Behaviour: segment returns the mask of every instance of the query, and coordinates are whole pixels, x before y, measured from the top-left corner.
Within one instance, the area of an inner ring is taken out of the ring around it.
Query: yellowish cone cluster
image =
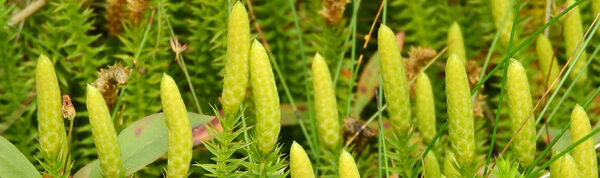
[[[36,81],[37,103],[37,112],[38,130],[40,149],[43,154],[48,158],[54,159],[58,157],[62,149],[67,143],[67,139],[63,119],[61,115],[61,101],[62,101],[56,73],[52,61],[44,55],[41,55],[38,60],[36,68]]]
[[[579,6],[577,6],[570,10],[566,15],[562,17],[561,21],[563,22],[563,35],[565,43],[565,51],[567,58],[572,58],[571,61],[573,62],[582,48],[580,44],[583,40],[584,31],[583,28]],[[573,68],[570,77],[574,79],[580,72],[583,72],[577,83],[580,84],[584,83],[588,79],[587,73],[585,68],[585,64],[587,60],[587,54],[584,49],[580,57]],[[574,4],[575,0],[567,0],[567,5],[570,6]]]
[[[455,54],[461,58],[465,64],[467,59],[463,36],[460,26],[457,22],[454,22],[450,27],[448,33],[447,39],[448,49],[448,54]]]
[[[514,18],[514,12],[511,10],[509,10],[510,1],[512,0],[490,0],[492,14],[494,22],[496,29],[500,30],[499,42],[504,46],[508,46],[510,39]],[[503,26],[501,26],[502,24],[502,20],[504,19],[505,13],[509,14],[506,14],[506,18]],[[518,41],[516,34],[513,38],[514,41]]]
[[[294,178],[313,178],[315,177],[313,168],[310,160],[303,147],[294,141],[290,149],[290,169],[291,177]]]
[[[351,154],[344,150],[342,150],[342,152],[339,158],[339,164],[338,162],[339,168],[339,177],[342,178],[360,178],[360,174],[357,167],[354,159]]]
[[[560,65],[557,61],[550,40],[544,35],[538,35],[536,43],[536,50],[540,67],[545,81],[547,78],[547,85],[549,88],[553,81],[557,78],[560,71]],[[551,87],[553,91],[558,85],[558,81]]]
[[[385,25],[381,25],[378,32],[378,48],[379,59],[383,83],[382,82],[385,100],[389,117],[393,126],[398,134],[406,134],[410,126],[411,116],[411,110],[408,86],[407,79],[396,37],[391,29]]]
[[[274,76],[269,59],[264,47],[256,39],[252,45],[250,55],[250,69],[251,73],[250,80],[252,90],[252,94],[255,107],[256,123],[256,133],[258,148],[262,154],[266,154],[272,151],[276,144],[281,126],[281,111],[279,102],[279,98]]]
[[[434,153],[430,151],[427,155],[424,162],[424,177],[429,178],[438,178],[442,177],[439,164],[437,158]]]
[[[536,131],[533,110],[533,106],[531,93],[525,69],[521,64],[521,63],[514,59],[510,59],[508,70],[506,87],[510,122],[511,128],[513,134],[519,131],[519,133],[515,135],[514,140],[511,146],[520,162],[521,166],[528,166],[534,162],[536,150],[536,143],[535,139]]]
[[[457,55],[451,55],[448,59],[446,66],[446,92],[449,126],[448,130],[452,146],[458,162],[460,166],[473,163],[475,155],[474,124],[473,108],[465,66]]]
[[[341,137],[338,115],[338,111],[336,97],[329,70],[324,59],[317,53],[314,58],[312,64],[312,78],[314,95],[315,111],[319,137],[320,141],[330,149],[334,149],[339,144]]]
[[[550,177],[553,178],[577,178],[581,177],[578,169],[574,159],[573,158],[570,154],[566,154],[554,161],[550,166]]]
[[[435,104],[432,87],[429,78],[425,73],[421,72],[417,77],[416,81],[415,92],[416,113],[417,121],[417,127],[419,132],[423,138],[426,143],[430,143],[433,139],[437,133],[436,129],[436,125]]]
[[[192,156],[193,140],[190,122],[188,117],[188,113],[177,86],[173,79],[164,73],[161,82],[161,100],[165,117],[165,122],[168,132],[168,162],[167,177],[172,178],[178,178],[187,177],[188,171]]]
[[[121,153],[117,138],[117,134],[107,106],[101,93],[94,87],[90,85],[87,85],[86,102],[92,134],[102,171],[102,176],[109,178],[120,178],[123,174],[121,166],[122,163],[121,158]]]
[[[593,138],[591,138],[586,140],[577,146],[572,150],[572,154],[573,158],[577,164],[582,177],[591,178],[598,178],[598,170],[596,153]],[[587,135],[591,132],[591,127],[589,119],[584,109],[580,106],[576,105],[572,112],[571,119],[571,140],[575,142],[581,139]]]
[[[231,11],[230,15],[229,15],[227,39],[227,49],[225,63],[225,72],[223,82],[224,82],[222,94],[222,105],[226,117],[233,117],[238,111],[246,93],[249,77],[249,63],[250,41],[250,31],[248,14],[245,8],[241,2],[236,2]]]

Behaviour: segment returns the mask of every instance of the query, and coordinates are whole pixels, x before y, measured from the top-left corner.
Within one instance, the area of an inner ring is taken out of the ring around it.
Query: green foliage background
[[[78,114],[76,118],[72,146],[75,163],[73,170],[77,170],[96,157],[84,103],[84,86],[96,79],[98,70],[117,63],[135,67],[121,97],[122,102],[115,119],[117,130],[121,130],[137,119],[161,111],[159,95],[159,83],[162,72],[168,73],[177,81],[189,111],[197,112],[190,90],[194,90],[204,113],[211,113],[211,105],[219,105],[223,65],[226,43],[228,8],[234,0],[150,0],[140,23],[136,25],[129,20],[127,2],[123,1],[122,31],[116,36],[110,36],[107,31],[105,1],[95,0],[59,0],[49,1],[40,9],[19,23],[9,27],[10,18],[35,1],[31,0],[7,0],[0,7],[0,135],[8,139],[33,162],[41,156],[36,147],[37,134],[34,80],[35,59],[41,54],[47,54],[55,63],[62,92],[71,96]],[[309,65],[309,59],[317,51],[325,57],[332,72],[342,63],[336,90],[340,111],[344,113],[348,95],[356,91],[347,91],[351,76],[344,74],[352,68],[351,41],[346,41],[347,36],[351,34],[352,3],[347,5],[341,21],[334,25],[328,23],[319,12],[324,7],[321,0],[294,0],[303,38],[303,44],[298,40],[290,5],[287,0],[245,0],[246,7],[253,10],[256,19],[251,22],[252,33],[260,40],[262,34],[269,47],[272,59],[278,63],[283,79],[276,78],[282,103],[290,103],[280,81],[285,81],[292,97],[298,103],[305,103],[307,93],[305,87],[309,79],[304,67]],[[490,3],[486,0],[390,0],[387,5],[387,24],[396,32],[405,31],[403,56],[408,56],[409,47],[431,47],[439,52],[445,47],[447,29],[455,19],[461,25],[468,57],[481,67],[494,36],[495,29],[490,11]],[[366,61],[377,50],[375,34],[365,50],[361,47],[380,6],[380,1],[360,1],[357,22],[356,54],[363,54]],[[527,36],[544,24],[545,4],[532,0],[524,2],[518,28],[520,36]],[[585,99],[600,82],[600,77],[591,77],[592,81],[582,87],[578,87],[567,97],[550,128],[560,128],[569,117],[571,107]],[[536,101],[541,97],[540,72],[536,62],[535,48],[531,45],[517,55],[527,69]],[[476,120],[478,148],[478,156],[487,153],[494,118],[487,115]],[[169,44],[170,30],[168,19],[180,43],[190,46],[183,54],[193,88],[190,88]],[[488,81],[482,93],[489,95],[485,101],[490,112],[496,112],[501,78],[500,73]],[[444,91],[443,68],[444,56],[426,71],[432,79],[434,91]],[[284,127],[280,140],[283,144],[282,151],[286,154],[293,139],[303,138],[298,126]],[[494,153],[503,147],[510,137],[504,111],[501,111],[499,134],[494,149]],[[444,92],[435,92],[438,129],[447,118]],[[167,160],[161,160],[135,175],[136,177],[159,176]],[[593,18],[588,1],[581,5],[584,27],[589,26]],[[209,162],[205,148],[196,147],[193,162],[204,163]],[[372,170],[374,166],[365,161],[374,158],[364,155],[357,159],[362,170]],[[490,69],[504,56],[505,46],[498,46],[493,58]],[[550,26],[550,38],[557,41],[560,37],[560,24]],[[143,40],[145,27],[152,25],[138,60],[134,58]],[[359,117],[367,118],[377,111],[374,100]],[[592,123],[596,122],[600,109],[598,104],[593,103],[590,108]],[[592,62],[589,76],[597,76],[600,72],[600,63]],[[559,63],[564,64],[566,60],[562,43],[559,43]],[[192,176],[200,176],[204,171],[194,166]],[[304,47],[305,54],[301,54],[300,46]],[[596,39],[591,46],[597,45]]]

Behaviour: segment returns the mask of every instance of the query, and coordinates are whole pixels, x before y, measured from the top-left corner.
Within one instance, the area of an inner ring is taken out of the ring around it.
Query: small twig
[[[363,45],[363,51],[367,48],[372,35],[372,33],[374,30],[375,25],[381,13],[383,8],[386,1],[387,0],[382,0],[378,11],[372,23],[369,31],[367,35],[365,36],[364,37],[365,41]],[[360,64],[361,64],[364,57],[364,53],[361,53],[358,58],[357,63],[356,71],[358,71],[359,68],[360,70]],[[355,73],[355,78],[358,73],[358,72]]]
[[[370,39],[376,23],[383,9],[384,5],[386,1],[387,0],[382,0],[382,1],[379,8],[375,18],[372,24],[371,25],[370,29],[367,36],[366,34],[365,38],[364,36],[365,42],[363,46],[363,49],[367,49],[366,48],[368,44]]]
[[[30,16],[37,11],[46,4],[46,1],[44,0],[38,0],[30,4],[24,9],[19,12],[13,16],[12,16],[10,21],[8,24],[8,26],[13,26]]]
[[[548,23],[549,19],[550,21],[551,7],[551,2],[553,1],[549,0],[546,0],[546,8],[545,19],[545,23]],[[547,28],[544,32],[547,37],[549,33],[549,29]]]

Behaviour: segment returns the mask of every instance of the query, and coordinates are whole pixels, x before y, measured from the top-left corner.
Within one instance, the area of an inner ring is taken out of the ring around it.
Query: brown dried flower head
[[[351,1],[347,0],[323,0],[323,9],[319,12],[328,23],[334,25],[338,24],[342,19],[345,8],[345,5],[349,3]]]
[[[130,21],[134,24],[140,24],[138,23],[142,20],[144,13],[148,6],[148,0],[127,0],[129,11],[130,11],[129,14]]]
[[[425,47],[411,47],[409,53],[409,58],[403,58],[406,75],[409,80],[411,80],[415,78],[423,67],[427,64],[427,62],[434,58],[437,55],[437,51],[431,48]],[[414,97],[414,86],[415,82],[410,82],[409,85],[410,91],[410,95]]]
[[[466,65],[466,68],[469,81],[470,88],[473,89],[478,82],[479,82],[482,69],[475,61],[471,60],[469,60]],[[483,84],[479,90],[483,89]]]
[[[359,119],[352,117],[348,117],[343,120],[342,130],[343,134],[344,141],[348,142],[351,138],[352,139],[352,143],[355,147],[354,146],[355,151],[360,152],[366,147],[368,142],[373,139],[376,135],[374,131],[370,128],[364,125],[365,123]]]
[[[107,25],[108,31],[111,36],[116,37],[122,30],[122,26],[121,21],[123,17],[124,13],[123,12],[124,7],[122,6],[125,4],[125,0],[108,0],[107,3],[106,11]]]
[[[487,97],[488,96],[480,92],[478,92],[477,96],[474,102],[473,103],[473,111],[474,117],[479,118],[485,117],[484,116],[485,107],[487,107],[486,99]]]
[[[411,47],[409,53],[409,58],[408,59],[404,58],[406,73],[408,79],[413,79],[426,64],[429,60],[433,59],[437,54],[437,51],[431,48],[425,47]]]
[[[65,94],[62,97],[62,105],[61,109],[63,118],[70,120],[72,120],[74,119],[76,115],[76,111],[71,101],[71,99],[69,95]]]
[[[119,63],[108,67],[108,69],[100,69],[99,73],[99,77],[94,81],[92,85],[94,85],[103,95],[108,107],[111,108],[113,107],[116,101],[118,90],[121,86],[126,84],[130,75],[131,71],[128,67],[125,67]]]
[[[470,60],[466,63],[466,68],[469,81],[470,88],[471,90],[476,86],[480,79],[480,75],[483,68],[478,65],[476,61]],[[486,101],[487,95],[484,95],[481,91],[484,89],[484,85],[480,85],[482,86],[478,89],[480,92],[478,92],[474,102],[473,103],[473,108],[474,116],[479,118],[484,117],[484,110],[487,104]]]

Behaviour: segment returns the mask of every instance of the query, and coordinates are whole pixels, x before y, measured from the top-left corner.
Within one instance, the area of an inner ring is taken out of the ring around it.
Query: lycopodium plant
[[[436,158],[435,153],[430,151],[425,158],[424,163],[423,170],[424,168],[424,177],[429,178],[438,178],[442,177],[441,171],[440,168],[437,157]]]
[[[290,149],[290,169],[291,177],[294,178],[313,178],[315,177],[313,168],[310,160],[303,147],[296,142],[294,141]]]
[[[227,36],[227,50],[225,60],[225,72],[223,81],[222,102],[223,109],[226,117],[232,117],[240,110],[240,106],[245,97],[249,78],[249,62],[250,40],[250,31],[248,14],[243,4],[238,1],[233,6],[229,16]]]
[[[50,175],[58,175],[63,164],[65,163],[66,155],[67,138],[63,120],[61,113],[62,100],[57,77],[52,61],[44,55],[41,54],[37,62],[36,71],[37,110],[38,131],[39,139],[39,148],[43,155]]]
[[[318,128],[318,133],[320,142],[327,146],[330,149],[335,149],[341,140],[340,126],[339,125],[337,104],[334,87],[333,86],[330,73],[327,64],[320,54],[316,53],[312,62],[312,81],[314,94],[315,112],[316,120]]]
[[[391,125],[395,128],[397,133],[402,134],[406,134],[410,126],[411,114],[410,100],[409,96],[407,79],[396,37],[392,30],[385,25],[381,25],[378,32],[378,51],[383,82],[383,88],[385,100],[387,104],[387,111],[391,121]]]
[[[453,22],[448,31],[447,39],[448,49],[448,54],[455,54],[460,57],[460,59],[464,60],[465,64],[467,59],[464,43],[463,35],[459,24],[455,21],[456,22]]]
[[[451,54],[447,61],[445,73],[446,77],[445,81],[446,87],[447,108],[449,123],[449,128],[448,130],[452,147],[460,167],[465,167],[473,163],[475,155],[474,126],[474,122],[473,109],[467,76],[464,63],[459,58],[457,55]]]
[[[576,56],[581,49],[583,45],[579,45],[583,38],[584,33],[582,23],[580,11],[578,6],[575,6],[572,10],[568,12],[569,14],[562,18],[563,26],[563,35],[565,43],[565,52],[567,59],[572,58],[573,62]],[[585,64],[587,60],[587,54],[584,49],[578,61],[575,63],[570,77],[574,79],[580,72],[584,72],[579,79],[577,83],[580,84],[584,83],[587,79],[587,69],[585,68]],[[575,1],[573,0],[567,0],[567,6],[573,5]]]
[[[341,154],[339,157],[339,177],[342,178],[360,178],[360,174],[357,167],[354,159],[351,154],[344,150],[342,150]]]
[[[513,12],[509,9],[510,1],[512,0],[490,0],[490,9],[491,9],[495,27],[500,30],[500,34],[499,39],[500,43],[506,47],[508,46],[510,40],[512,25],[513,27],[514,16]],[[502,23],[505,13],[508,13],[504,22],[504,26]],[[514,41],[518,41],[516,34],[513,34]]]
[[[557,62],[552,45],[550,41],[547,36],[543,35],[538,35],[536,43],[536,49],[538,60],[542,74],[543,74],[544,80],[548,79],[546,85],[549,88],[552,83],[558,76],[560,68],[560,64]],[[558,83],[551,87],[554,90],[558,84]]]
[[[580,174],[579,170],[575,161],[571,155],[567,153],[561,157],[551,164],[550,169],[550,177],[553,178],[577,178],[581,177]]]
[[[174,80],[168,74],[163,74],[160,86],[161,94],[161,99],[163,110],[165,117],[165,122],[168,132],[168,150],[167,154],[168,160],[167,177],[172,178],[178,178],[187,177],[192,155],[193,141],[191,127],[186,107],[183,101],[179,90]]]
[[[593,138],[589,138],[591,139],[586,140],[574,148],[572,151],[573,158],[577,164],[578,169],[582,177],[593,178],[598,178],[597,165],[597,159],[594,144]],[[581,139],[591,132],[591,127],[590,122],[586,113],[584,109],[580,105],[576,105],[572,111],[571,120],[571,139],[573,142],[577,141]]]
[[[274,76],[266,50],[259,41],[254,40],[251,47],[250,58],[250,83],[255,111],[256,124],[254,137],[249,138],[245,135],[247,142],[253,144],[245,148],[248,154],[249,163],[246,166],[251,176],[262,177],[285,177],[285,164],[283,163],[282,154],[280,154],[281,146],[276,146],[277,141],[281,125],[281,111],[279,102],[279,98],[275,81]]]
[[[521,165],[525,167],[530,165],[534,161],[536,150],[536,144],[535,140],[536,130],[534,120],[532,98],[526,71],[519,61],[515,59],[510,59],[507,76],[506,90],[507,91],[509,115],[511,128],[513,134],[518,132],[513,139],[512,148]]]
[[[275,146],[281,126],[281,113],[278,94],[273,72],[267,53],[261,43],[256,40],[255,39],[251,46],[250,59],[250,69],[251,73],[250,80],[253,99],[255,107],[256,123],[256,133],[258,148],[262,154],[267,154],[271,152]]]
[[[118,178],[124,175],[121,166],[121,153],[117,138],[117,134],[108,109],[102,94],[93,86],[88,84],[86,94],[86,104],[88,112],[90,125],[91,127],[93,138],[98,156],[103,176],[109,178]]]
[[[436,126],[435,103],[431,83],[428,76],[423,71],[417,75],[415,90],[415,97],[417,125],[418,130],[421,135],[423,139],[427,144],[431,142],[436,134],[437,133]]]
[[[387,144],[391,145],[385,150],[395,164],[391,166],[390,170],[401,177],[413,177],[419,173],[414,169],[417,165],[417,159],[411,155],[415,147],[410,143],[410,139],[413,132],[411,130],[411,107],[407,80],[402,57],[401,59],[400,49],[394,33],[390,28],[385,25],[381,25],[378,32],[378,49],[380,69],[381,71],[383,93],[387,107],[388,116],[394,131],[392,135],[387,138]]]

